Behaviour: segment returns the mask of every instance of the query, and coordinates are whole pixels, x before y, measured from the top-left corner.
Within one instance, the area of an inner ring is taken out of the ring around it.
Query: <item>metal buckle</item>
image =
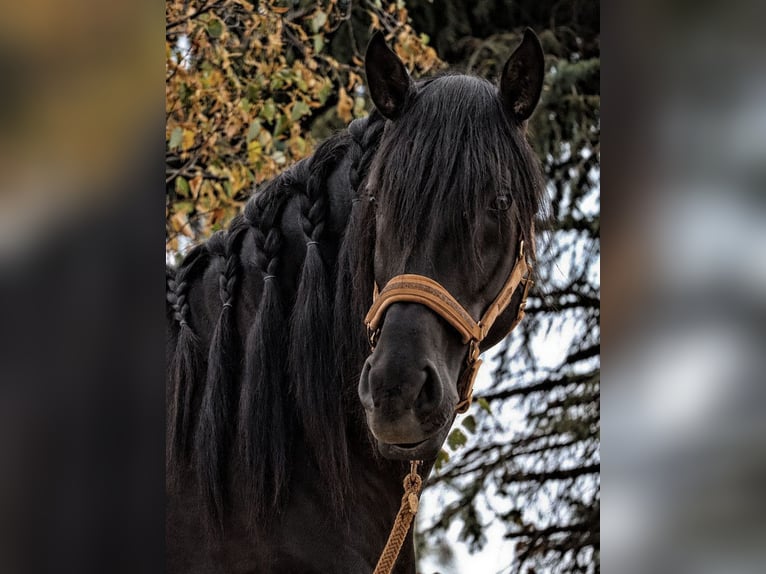
[[[368,324],[367,329],[367,334],[371,352],[374,351],[380,332],[380,328],[372,329]]]
[[[469,366],[477,361],[481,353],[480,347],[480,343],[477,339],[472,339],[469,344],[469,349],[468,362]]]
[[[479,359],[469,363],[461,375],[458,385],[458,390],[460,394],[458,403],[455,407],[456,414],[463,414],[469,409],[472,402],[473,388],[479,369],[483,361]]]

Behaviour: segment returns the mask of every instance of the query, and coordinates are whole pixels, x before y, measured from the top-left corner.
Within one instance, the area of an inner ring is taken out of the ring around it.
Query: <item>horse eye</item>
[[[492,209],[498,211],[505,211],[509,209],[511,205],[512,201],[511,197],[506,194],[498,194],[494,202]]]

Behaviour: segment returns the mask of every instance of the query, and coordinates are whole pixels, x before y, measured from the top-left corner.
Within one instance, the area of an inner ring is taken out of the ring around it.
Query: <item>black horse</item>
[[[301,161],[260,189],[228,228],[192,250],[177,269],[168,270],[167,560],[169,572],[332,573],[371,573],[397,514],[409,459],[422,459],[427,474],[454,419],[458,395],[456,385],[469,350],[451,325],[424,305],[402,302],[389,306],[371,354],[363,321],[375,289],[400,273],[416,273],[439,281],[473,317],[479,317],[505,284],[523,241],[533,246],[533,221],[541,206],[543,188],[537,160],[525,139],[526,123],[539,99],[544,71],[543,53],[537,38],[530,29],[505,65],[498,87],[480,78],[448,74],[415,82],[378,33],[370,42],[365,62],[369,91],[376,110],[318,146],[313,156]],[[518,289],[480,347],[485,350],[504,338],[523,298]],[[416,571],[411,531],[396,565],[396,573]]]

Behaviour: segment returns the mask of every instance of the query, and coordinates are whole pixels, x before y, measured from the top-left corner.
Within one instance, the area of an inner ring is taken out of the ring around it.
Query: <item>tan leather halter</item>
[[[393,277],[379,293],[376,283],[373,295],[373,302],[364,320],[367,327],[371,348],[375,347],[385,311],[391,305],[398,302],[410,302],[422,304],[428,307],[454,327],[462,337],[463,343],[469,344],[466,366],[459,378],[457,387],[460,399],[455,409],[457,413],[465,413],[471,404],[473,387],[477,373],[482,362],[479,358],[481,341],[486,337],[497,318],[508,306],[514,293],[521,282],[525,284],[517,316],[508,332],[512,331],[523,318],[528,292],[531,285],[531,268],[528,264],[524,252],[524,242],[521,240],[516,261],[505,284],[479,321],[475,321],[469,312],[438,282],[425,276],[414,274],[404,274]]]

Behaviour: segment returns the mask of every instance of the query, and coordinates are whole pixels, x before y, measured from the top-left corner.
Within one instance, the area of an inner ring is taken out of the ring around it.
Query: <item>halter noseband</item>
[[[531,285],[531,268],[527,263],[524,252],[524,242],[520,241],[518,256],[506,282],[479,321],[475,321],[469,312],[438,282],[425,276],[414,274],[404,274],[393,277],[379,293],[376,283],[373,295],[373,302],[365,318],[371,349],[375,347],[385,311],[391,305],[398,302],[412,302],[427,306],[456,329],[462,338],[463,342],[469,344],[466,366],[459,378],[457,387],[460,399],[455,409],[457,413],[465,413],[471,404],[473,387],[477,373],[482,362],[479,358],[481,341],[486,337],[497,318],[508,306],[513,295],[520,283],[525,283],[522,298],[516,318],[510,328],[509,333],[517,326],[524,316],[528,291]]]

